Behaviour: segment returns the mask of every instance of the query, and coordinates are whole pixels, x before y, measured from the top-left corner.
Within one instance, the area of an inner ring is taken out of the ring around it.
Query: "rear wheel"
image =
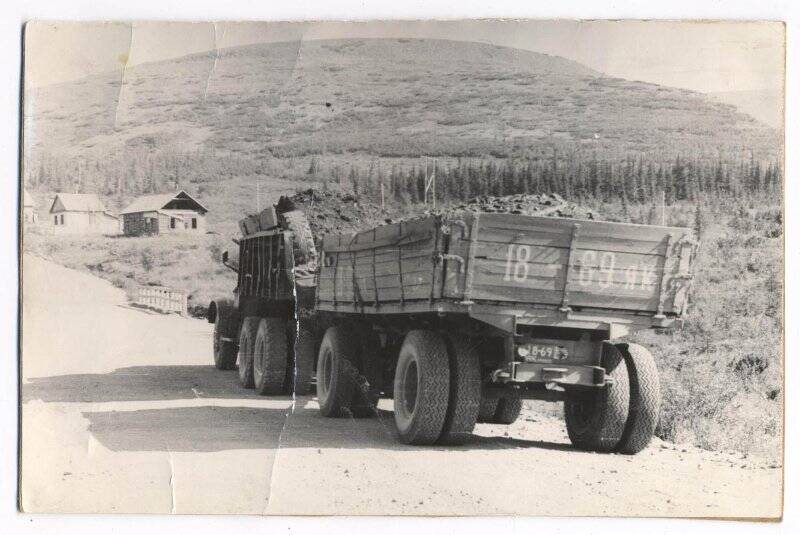
[[[246,388],[254,388],[253,371],[253,359],[255,340],[259,324],[260,318],[252,316],[245,318],[242,323],[239,340],[238,361],[238,374],[241,385]]]
[[[493,423],[508,425],[513,424],[519,416],[522,406],[522,400],[517,397],[505,397],[499,399],[498,402],[496,411],[493,417]]]
[[[479,411],[477,421],[479,423],[493,423],[494,416],[497,410],[499,398],[495,397],[482,397],[480,403]]]
[[[637,344],[629,343],[621,343],[615,345],[624,357],[630,381],[630,403],[628,419],[621,439],[617,447],[618,452],[629,454],[635,454],[641,451],[648,445],[652,438],[659,418],[661,402],[661,394],[658,370],[652,355],[646,348]]]
[[[609,452],[614,450],[620,442],[629,413],[630,395],[628,372],[622,353],[611,343],[605,342],[603,346],[602,365],[611,381],[598,392],[580,395],[576,393],[569,396],[565,402],[565,417],[568,434],[571,441],[578,448],[592,451]]]
[[[314,332],[304,327],[301,320],[301,322],[296,333],[297,337],[294,344],[294,349],[293,392],[297,395],[307,395],[311,393],[313,388],[312,381],[314,360],[316,356],[316,341]]]
[[[448,407],[450,375],[447,347],[441,335],[431,331],[415,330],[407,334],[401,347],[395,373],[394,386],[394,417],[397,430],[401,441],[408,444],[433,444],[442,433]]]
[[[355,379],[354,386],[354,393],[351,410],[354,417],[361,418],[375,416],[380,395],[380,387],[382,372],[381,366],[382,362],[382,349],[378,335],[371,331],[367,331],[360,339],[360,347],[358,363],[358,374]]]
[[[338,417],[351,415],[350,409],[353,397],[355,380],[358,374],[357,365],[358,346],[356,338],[350,330],[342,326],[335,326],[327,329],[321,344],[318,358],[317,373],[317,396],[322,415],[328,417]]]
[[[214,363],[216,368],[220,370],[230,370],[235,369],[238,349],[234,340],[226,339],[228,333],[229,319],[221,310],[218,310],[215,318],[213,338]]]
[[[481,384],[479,359],[474,341],[463,337],[453,336],[448,339],[448,348],[450,371],[449,400],[444,424],[438,442],[442,444],[462,444],[469,439],[476,423],[481,403]]]
[[[269,317],[260,319],[254,344],[253,373],[253,380],[256,391],[261,395],[275,395],[285,393],[285,383],[288,355],[288,350],[286,336],[286,322],[279,318]]]

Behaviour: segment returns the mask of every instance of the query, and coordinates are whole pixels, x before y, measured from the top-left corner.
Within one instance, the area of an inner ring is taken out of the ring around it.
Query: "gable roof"
[[[204,213],[208,211],[205,207],[183,190],[176,193],[172,193],[148,195],[141,196],[137,198],[122,211],[121,214],[127,214],[141,212],[159,211],[165,209],[170,202],[177,200],[186,200],[192,205],[194,210]]]
[[[102,202],[95,194],[81,194],[57,193],[50,208],[52,213],[60,201],[60,211],[93,212],[105,212],[107,211]]]

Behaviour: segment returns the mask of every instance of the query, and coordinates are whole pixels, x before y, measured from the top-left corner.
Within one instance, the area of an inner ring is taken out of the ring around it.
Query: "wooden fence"
[[[147,307],[167,313],[176,312],[184,316],[188,315],[187,300],[187,292],[183,290],[178,290],[166,287],[150,286],[141,286],[137,288],[136,297],[136,304]]]

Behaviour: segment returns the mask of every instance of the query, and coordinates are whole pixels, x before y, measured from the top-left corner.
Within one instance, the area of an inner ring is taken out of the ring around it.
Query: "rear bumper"
[[[540,363],[513,362],[508,370],[497,371],[494,378],[496,382],[505,383],[528,384],[538,383],[542,384],[551,383],[568,386],[602,387],[609,383],[604,368],[597,366],[575,365],[567,365]]]

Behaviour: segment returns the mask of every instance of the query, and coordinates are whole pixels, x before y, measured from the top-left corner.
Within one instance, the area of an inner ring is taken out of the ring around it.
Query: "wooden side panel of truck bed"
[[[328,236],[323,243],[324,255],[318,278],[318,300],[339,303],[351,303],[357,306],[364,303],[400,302],[429,299],[440,296],[440,277],[435,276],[433,255],[440,237],[436,218],[431,217],[382,226],[350,236]]]
[[[451,249],[468,258],[466,274],[459,285],[451,274],[445,287],[445,295],[484,301],[547,304],[565,307],[585,307],[658,313],[681,313],[695,244],[690,230],[677,228],[503,214],[483,214],[469,221],[470,232],[462,237],[454,228]]]
[[[681,314],[685,305],[696,244],[689,229],[505,214],[463,214],[460,219],[445,219],[435,216],[382,226],[350,236],[328,236],[323,243],[323,260],[318,277],[317,300],[321,308],[341,309],[341,305],[352,304],[355,312],[365,305],[401,304],[383,311],[403,312],[402,303],[443,300],[465,305],[474,302],[520,305],[547,305],[565,309],[587,308],[616,310],[654,315]]]

